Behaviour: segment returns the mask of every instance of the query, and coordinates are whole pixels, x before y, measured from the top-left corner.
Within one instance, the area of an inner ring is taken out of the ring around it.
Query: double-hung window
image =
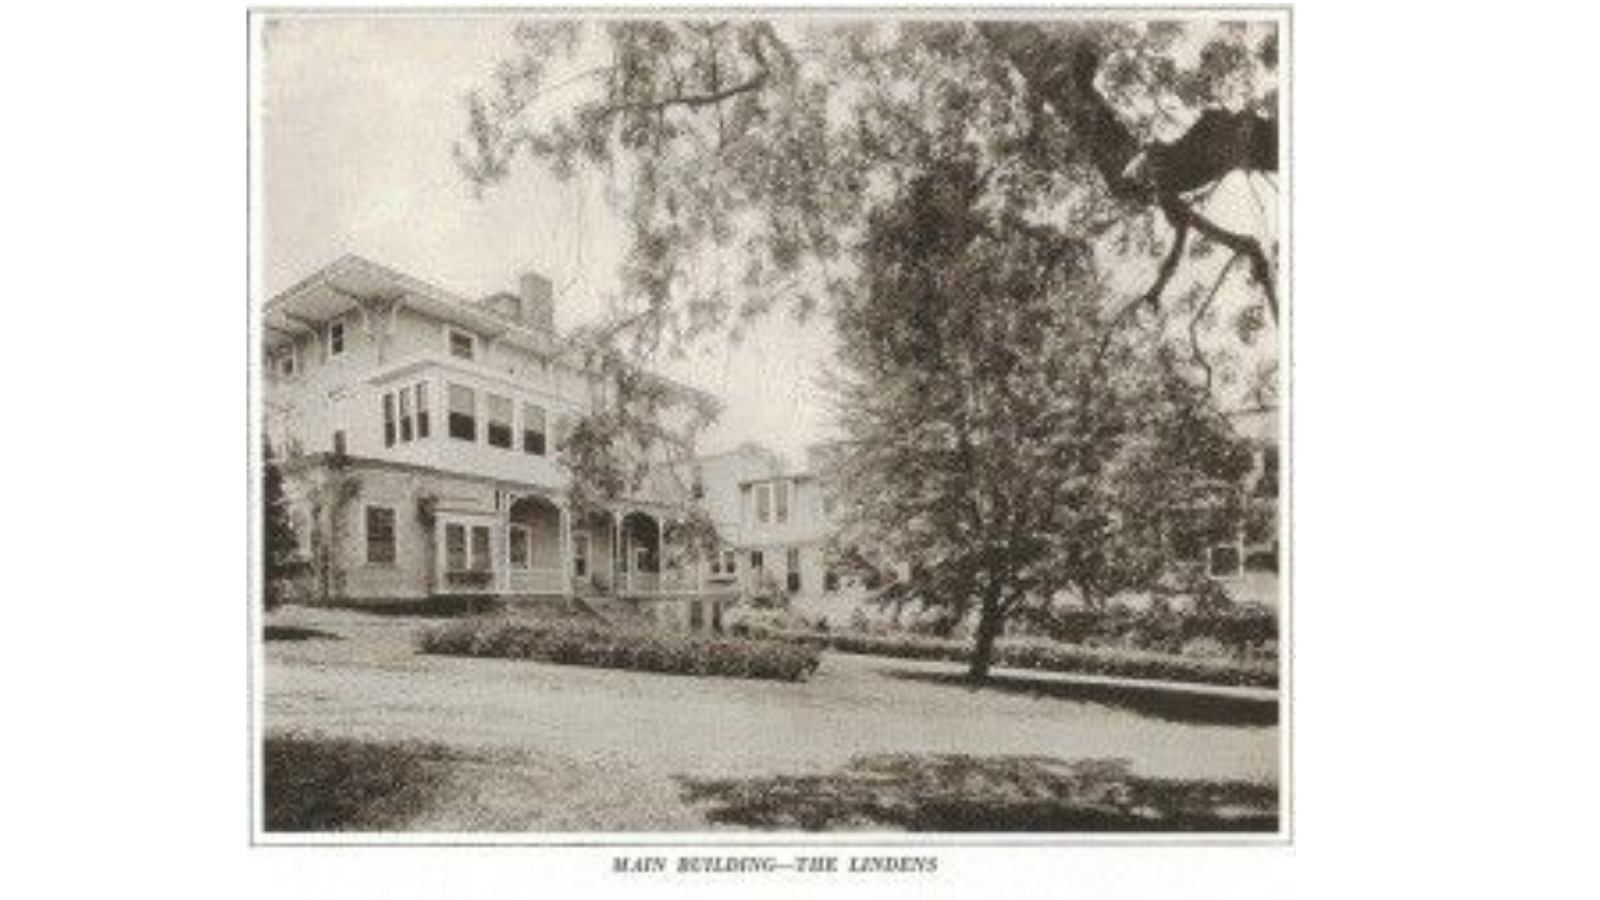
[[[326,349],[328,358],[336,358],[344,353],[346,342],[346,320],[341,316],[329,322],[326,328]]]
[[[789,481],[779,481],[774,485],[776,522],[783,523],[788,522],[789,500]]]
[[[383,394],[383,419],[384,445],[391,448],[396,440],[396,417],[395,398],[393,392]]]
[[[492,446],[510,450],[513,445],[513,402],[505,397],[493,394],[487,394],[488,415],[487,442]]]
[[[472,442],[476,441],[476,405],[475,392],[469,387],[450,383],[448,390],[449,415],[448,420],[448,433],[451,438]]]
[[[761,484],[756,486],[755,491],[756,515],[758,522],[765,524],[771,521],[772,513],[772,484]]]
[[[801,556],[799,548],[789,548],[786,554],[786,586],[789,593],[798,593],[802,588],[801,567]]]
[[[365,513],[366,561],[370,564],[391,564],[396,561],[395,509],[391,507],[377,506],[366,506]]]
[[[573,534],[573,575],[579,578],[584,578],[588,576],[589,572],[590,544],[590,535],[586,532],[580,531]]]
[[[449,572],[485,572],[490,570],[490,528],[486,525],[467,525],[456,522],[450,522],[445,525],[446,567]]]
[[[416,420],[416,435],[418,439],[425,439],[429,437],[430,427],[427,384],[424,382],[414,385]]]
[[[533,404],[523,403],[522,408],[522,451],[529,454],[543,457],[546,453],[546,413],[542,407]]]
[[[400,440],[404,442],[410,442],[414,437],[411,403],[411,391],[407,388],[402,388],[398,393],[399,420]]]

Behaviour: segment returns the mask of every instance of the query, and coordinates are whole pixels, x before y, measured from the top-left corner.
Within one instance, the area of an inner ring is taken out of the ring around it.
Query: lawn
[[[307,629],[339,638],[265,643],[265,728],[269,737],[268,810],[281,830],[415,830],[439,832],[873,829],[954,831],[1269,830],[1276,827],[1279,737],[1276,693],[1265,689],[1132,685],[1111,680],[1002,671],[995,685],[977,690],[962,682],[957,664],[828,653],[811,679],[797,683],[673,676],[509,660],[420,655],[412,640],[427,620],[289,608],[272,615],[274,627]]]

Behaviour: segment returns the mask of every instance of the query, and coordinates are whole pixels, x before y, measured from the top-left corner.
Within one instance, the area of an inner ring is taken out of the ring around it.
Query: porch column
[[[510,546],[510,525],[512,508],[518,496],[507,492],[503,495],[503,503],[497,514],[499,525],[499,552],[498,559],[491,555],[491,565],[494,571],[493,580],[497,593],[505,593],[509,590]]]
[[[621,573],[621,564],[624,550],[621,543],[623,533],[622,528],[623,517],[613,510],[613,540],[610,550],[613,595],[618,595],[622,594]]]
[[[572,575],[572,549],[573,543],[568,505],[564,501],[557,504],[558,518],[558,533],[559,549],[558,553],[562,582],[561,594],[570,598],[573,592]]]

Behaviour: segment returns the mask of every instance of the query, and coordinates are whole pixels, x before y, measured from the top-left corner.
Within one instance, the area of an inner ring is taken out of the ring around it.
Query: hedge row
[[[1037,639],[1005,639],[995,643],[995,666],[1072,674],[1235,686],[1276,687],[1279,681],[1275,662],[1218,658],[1199,658],[1127,649],[1078,646]],[[764,636],[802,646],[846,653],[965,663],[971,660],[971,642],[915,635],[879,635],[785,631],[764,632]]]
[[[538,660],[552,663],[675,674],[797,681],[810,677],[820,663],[819,649],[791,642],[614,628],[598,624],[570,622],[528,623],[489,619],[471,619],[419,631],[417,646],[425,654]]]
[[[1074,608],[1039,611],[1027,616],[1026,623],[1037,631],[1057,640],[1075,644],[1119,645],[1141,649],[1175,652],[1195,640],[1211,640],[1232,651],[1241,654],[1253,649],[1275,647],[1279,639],[1279,625],[1276,613],[1267,607],[1240,605],[1213,611],[1178,611],[1159,608],[1142,610],[1119,609],[1101,610]]]

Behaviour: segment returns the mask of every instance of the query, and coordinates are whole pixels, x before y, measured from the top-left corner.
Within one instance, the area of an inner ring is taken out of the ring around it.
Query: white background
[[[1295,20],[1295,842],[1291,848],[1096,848],[942,851],[938,877],[670,879],[654,883],[662,893],[778,896],[818,890],[940,897],[970,894],[1136,898],[1577,895],[1592,883],[1594,670],[1597,634],[1597,342],[1594,27],[1577,5],[1340,3],[1300,3]],[[5,703],[0,710],[0,894],[15,897],[575,897],[629,886],[606,872],[609,853],[586,850],[249,849],[246,810],[246,17],[242,6],[213,2],[84,3],[9,10],[0,29],[0,303],[5,311],[0,659]]]

